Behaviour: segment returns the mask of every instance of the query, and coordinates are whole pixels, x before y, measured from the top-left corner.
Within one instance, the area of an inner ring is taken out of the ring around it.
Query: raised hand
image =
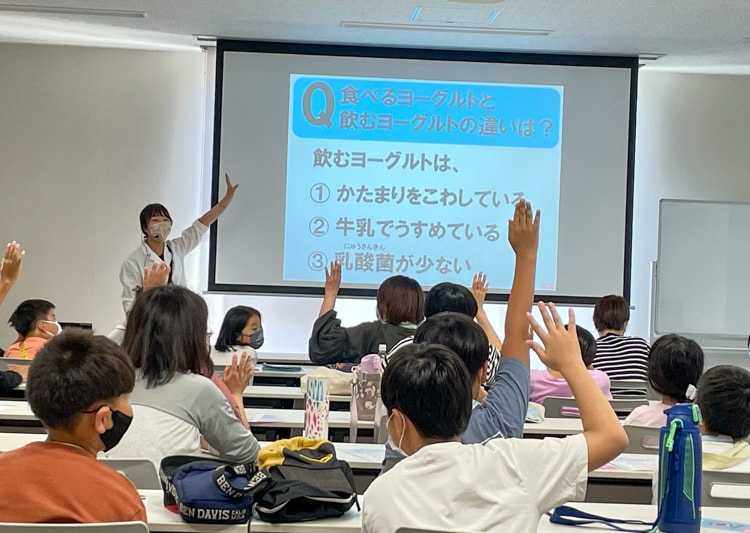
[[[575,318],[573,310],[569,309],[568,328],[566,328],[553,303],[547,304],[539,301],[538,305],[544,324],[544,328],[535,320],[531,313],[527,313],[527,317],[532,328],[540,340],[541,344],[528,339],[527,344],[532,348],[542,362],[550,369],[561,372],[564,377],[567,370],[583,365],[575,324]]]
[[[227,366],[223,372],[222,379],[230,391],[234,395],[241,395],[250,382],[254,374],[255,367],[252,356],[243,351],[239,359],[236,353],[232,355],[232,360],[231,365]]]
[[[17,281],[20,271],[25,252],[21,250],[20,244],[15,241],[7,244],[2,260],[2,263],[0,267],[0,282],[3,282],[12,285]]]
[[[330,269],[325,267],[325,296],[337,296],[341,283],[341,264],[337,262],[331,262]]]
[[[223,208],[226,208],[230,204],[239,185],[233,185],[228,174],[229,173],[225,173],[225,181],[227,189],[223,198],[219,201],[219,205]]]
[[[165,263],[153,263],[150,268],[148,267],[144,268],[143,275],[143,290],[147,290],[156,287],[166,285],[169,277],[170,267]]]
[[[482,272],[477,272],[479,273],[474,274],[471,288],[471,292],[475,299],[477,303],[478,308],[481,309],[485,300],[488,289],[488,284],[486,275]]]
[[[517,202],[514,211],[513,218],[509,220],[508,227],[508,239],[516,255],[523,254],[536,254],[538,246],[540,215],[539,209],[536,212],[532,220],[532,209],[531,204],[527,201],[522,199]]]

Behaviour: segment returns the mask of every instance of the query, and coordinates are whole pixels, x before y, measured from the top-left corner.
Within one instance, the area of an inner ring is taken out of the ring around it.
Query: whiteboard
[[[697,336],[747,337],[750,327],[750,204],[662,199],[659,208],[659,234],[657,268],[655,278],[654,332],[658,334],[673,333]]]

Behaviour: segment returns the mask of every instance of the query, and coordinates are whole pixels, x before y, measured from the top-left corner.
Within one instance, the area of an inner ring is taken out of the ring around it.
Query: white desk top
[[[298,428],[304,428],[304,410],[283,409],[245,408],[248,419],[252,430],[252,426],[267,427]],[[330,428],[349,428],[350,424],[350,413],[347,411],[330,411],[328,424]],[[359,421],[358,428],[373,428],[375,424],[371,421]],[[0,411],[0,420],[4,414]]]
[[[245,408],[251,427],[255,425],[263,427],[304,428],[304,410]],[[27,401],[16,401],[0,400],[0,420],[13,421],[37,421]],[[330,411],[329,416],[329,427],[338,428],[350,428],[350,413],[346,411]],[[373,421],[359,421],[359,428],[373,428]]]
[[[307,353],[287,353],[265,352],[258,352],[258,362],[261,363],[283,364],[292,365],[313,365]]]
[[[47,433],[0,433],[0,453],[10,451],[24,446],[30,443],[43,441],[47,439]]]
[[[20,401],[0,400],[0,419],[10,421],[32,421],[37,420],[27,401]]]
[[[224,526],[192,525],[183,522],[179,516],[166,510],[162,504],[162,492],[157,490],[139,490],[145,498],[150,530],[154,532],[193,532],[197,531],[208,532],[243,533],[248,532],[247,525]],[[342,517],[337,519],[329,519],[293,524],[269,524],[255,519],[252,524],[252,531],[263,532],[314,533],[359,533],[361,526],[361,515],[355,507]],[[605,516],[652,521],[656,516],[656,507],[651,505],[582,503],[575,502],[570,505],[583,511]],[[742,508],[721,508],[703,507],[703,518],[719,519],[750,524],[750,509]],[[541,533],[571,531],[570,527],[549,523],[548,516],[542,516],[537,531]],[[597,531],[613,531],[608,528],[597,528],[593,526],[587,526],[586,530]],[[717,530],[703,528],[700,530],[709,533]]]
[[[169,511],[163,506],[162,491],[158,490],[139,490],[139,494],[146,497],[146,504],[149,530],[153,532],[198,532],[248,533],[248,524],[234,525],[198,525],[185,523],[178,515]],[[342,517],[333,519],[323,519],[314,521],[289,524],[272,524],[257,520],[253,520],[251,527],[253,532],[300,533],[361,533],[361,515],[355,506]]]
[[[578,418],[547,418],[539,423],[525,423],[523,433],[526,437],[528,435],[547,436],[563,436],[577,434],[583,432],[582,421]]]
[[[651,481],[657,459],[657,455],[623,454],[609,464],[589,474],[590,478],[607,479],[638,480]],[[338,458],[346,461],[355,469],[379,471],[385,454],[385,446],[381,444],[334,442]],[[46,440],[46,434],[18,433],[0,433],[0,453],[19,448],[29,443]],[[261,446],[266,446],[269,442],[260,442]]]
[[[304,394],[299,387],[267,386],[259,385],[251,385],[244,390],[243,397],[257,399],[272,399],[295,400],[304,400]],[[351,396],[330,395],[329,401],[334,402],[350,402]]]
[[[245,408],[250,424],[265,427],[303,428],[304,423],[304,410],[250,408]],[[582,432],[582,425],[580,419],[549,418],[540,423],[525,423],[524,428],[524,435],[548,435],[555,436],[576,434]],[[0,404],[0,420],[7,420],[32,421],[36,419],[26,401],[14,401],[2,400]],[[346,411],[331,411],[329,415],[329,427],[338,428],[348,428],[350,423],[350,414]],[[359,428],[373,428],[373,421],[360,421]]]

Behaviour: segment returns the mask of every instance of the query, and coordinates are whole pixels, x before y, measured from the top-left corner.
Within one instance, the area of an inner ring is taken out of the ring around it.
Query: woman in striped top
[[[594,324],[600,336],[596,341],[597,353],[593,363],[593,367],[606,373],[611,380],[630,380],[646,382],[648,378],[648,362],[650,347],[646,340],[639,337],[624,335],[629,319],[629,306],[627,302],[622,296],[609,295],[600,299],[596,304],[593,316]],[[624,392],[613,389],[613,393]],[[636,394],[643,396],[642,390]]]

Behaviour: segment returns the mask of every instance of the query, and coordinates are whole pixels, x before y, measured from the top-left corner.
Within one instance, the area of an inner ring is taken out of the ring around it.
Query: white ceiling
[[[699,72],[750,73],[750,0],[499,0],[454,1],[446,0],[295,0],[0,0],[0,9],[7,5],[128,10],[147,13],[145,17],[46,14],[0,11],[0,41],[166,49],[192,48],[196,45],[195,35],[249,39],[463,49],[540,51],[617,54],[666,54],[649,67]],[[550,35],[513,35],[490,33],[499,29],[548,30]],[[399,25],[398,29],[346,27],[343,22]],[[423,8],[413,21],[416,8]],[[419,29],[425,25],[433,26],[432,30]],[[499,14],[487,23],[497,9]]]

